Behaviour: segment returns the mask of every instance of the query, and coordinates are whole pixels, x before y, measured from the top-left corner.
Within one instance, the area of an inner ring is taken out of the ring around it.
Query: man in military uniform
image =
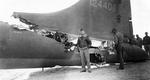
[[[142,37],[141,39],[137,33],[136,38],[137,44],[141,49],[142,47],[142,43],[143,45]]]
[[[123,52],[123,42],[124,38],[122,33],[117,31],[115,28],[112,30],[112,32],[114,36],[115,48],[117,52],[117,56],[119,60],[120,64],[118,69],[117,67],[118,70],[123,70],[124,69],[124,65]]]
[[[148,36],[148,32],[145,32],[145,37],[143,38],[143,42],[144,48],[148,55],[150,54],[150,36]]]
[[[86,72],[86,66],[85,68],[86,64],[87,61],[87,65],[88,69],[87,68],[88,72],[91,72],[90,62],[90,58],[89,49],[88,49],[91,45],[91,41],[87,35],[87,33],[86,35],[83,29],[80,29],[80,37],[79,37],[77,42],[77,46],[79,50],[81,59],[82,67],[81,73],[82,72]]]

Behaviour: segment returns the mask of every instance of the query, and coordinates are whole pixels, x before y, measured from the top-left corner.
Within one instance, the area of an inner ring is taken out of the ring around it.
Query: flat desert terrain
[[[21,69],[4,69],[6,70],[0,69],[0,80],[150,80],[150,62],[149,60],[144,62],[131,63],[127,63],[124,70],[117,70],[115,69],[119,66],[117,65],[108,65],[102,66],[98,68],[94,66],[92,66],[92,71],[91,73],[85,72],[80,72],[81,69],[80,66],[58,66],[51,68],[45,68],[43,72],[42,69],[43,68],[39,68]]]

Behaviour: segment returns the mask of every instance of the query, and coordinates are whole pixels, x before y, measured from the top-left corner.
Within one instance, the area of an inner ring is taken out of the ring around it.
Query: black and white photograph
[[[0,80],[150,80],[150,14],[150,0],[0,0]]]

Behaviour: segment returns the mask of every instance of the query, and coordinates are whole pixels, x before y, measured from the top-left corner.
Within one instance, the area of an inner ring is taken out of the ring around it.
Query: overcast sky
[[[62,9],[64,9],[74,4],[78,1],[80,0],[1,0],[0,3],[0,21],[11,21],[10,16],[11,18],[11,16],[14,11],[19,12],[29,12],[33,13],[31,12],[42,13],[46,13],[58,11]],[[133,25],[134,33],[137,34],[138,34],[143,37],[144,36],[144,32],[146,31],[150,33],[150,0],[131,0],[132,16],[133,21]]]
[[[140,34],[138,35],[144,36],[144,34],[146,31],[149,32],[149,36],[150,34],[150,0],[131,0],[131,4],[132,14],[133,28],[135,34]]]

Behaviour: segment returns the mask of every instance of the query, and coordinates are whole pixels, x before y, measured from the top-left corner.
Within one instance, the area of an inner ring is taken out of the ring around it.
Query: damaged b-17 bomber
[[[116,53],[113,47],[113,36],[111,32],[114,27],[125,35],[125,36],[130,37],[133,35],[131,15],[130,0],[81,0],[69,8],[68,8],[58,12],[41,14],[36,13],[32,13],[14,12],[13,16],[30,27],[23,30],[15,28],[7,24],[1,24],[0,27],[0,68],[6,69],[15,68],[26,68],[47,67],[51,67],[57,65],[64,66],[68,66],[81,65],[80,56],[78,53],[78,50],[76,50],[75,40],[77,39],[79,31],[84,24],[83,28],[93,41],[92,42],[93,45],[96,40],[99,46],[89,48],[92,54],[93,52],[95,57],[90,60],[94,62],[99,62],[104,61],[108,63],[114,63],[118,62],[117,58]],[[142,61],[147,59],[148,55],[140,48],[138,46],[127,43],[124,43],[124,49],[125,49],[123,53],[125,61]],[[15,30],[22,30],[18,32]],[[104,60],[99,60],[102,59]]]
[[[71,52],[75,53],[75,51],[79,52],[78,48],[76,46],[76,41],[74,40],[77,40],[78,35],[75,35],[61,32],[58,30],[48,31],[44,29],[40,29],[39,30],[38,25],[36,25],[23,18],[19,17],[19,20],[22,21],[28,25],[28,28],[24,29],[22,29],[17,26],[13,26],[16,30],[16,27],[18,31],[26,30],[27,31],[31,31],[41,35],[42,36],[52,39],[56,41],[62,45],[64,46],[64,51],[65,53],[69,53]],[[108,50],[113,52],[114,49],[113,48],[112,49],[113,45],[105,47],[103,46],[107,44],[107,41],[104,41],[102,40],[97,42],[100,42],[98,43],[102,42],[101,46],[92,46],[90,47],[91,51],[90,52],[92,53],[91,58],[91,62],[95,63],[106,62],[106,57],[108,54]],[[102,50],[106,53],[101,53],[98,51],[103,51]],[[69,38],[73,38],[72,40]],[[114,42],[110,41],[112,42],[111,44]],[[15,18],[17,18],[16,16]],[[93,39],[94,41],[94,38]]]

